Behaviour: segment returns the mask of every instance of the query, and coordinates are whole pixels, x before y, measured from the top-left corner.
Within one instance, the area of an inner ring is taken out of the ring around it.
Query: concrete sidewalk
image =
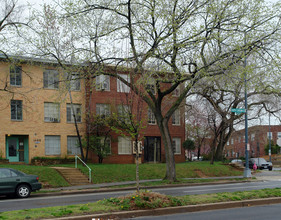
[[[94,184],[82,185],[78,185],[65,187],[53,188],[49,188],[43,189],[41,190],[48,191],[68,191],[85,190],[96,189],[114,187],[112,186],[132,185],[136,184],[136,181],[126,181],[122,182],[116,182],[108,183]],[[225,177],[218,177],[198,178],[184,178],[184,180],[209,180],[225,180],[238,179],[242,179],[245,177],[241,176],[227,176]],[[149,180],[140,180],[140,183],[153,182],[160,181],[163,179],[153,179]],[[208,182],[204,183],[197,183],[200,184],[210,184],[219,183],[217,182]],[[179,185],[181,186],[186,185],[195,185],[191,183],[186,183],[184,184],[177,184]],[[150,187],[152,188],[158,187],[162,187],[164,186],[162,185],[160,186]],[[172,186],[176,187],[178,185],[176,184],[174,184]],[[172,185],[163,185],[165,186],[169,186],[169,188]],[[119,190],[123,190],[123,188],[118,188]],[[145,187],[148,188],[150,188],[149,187]]]

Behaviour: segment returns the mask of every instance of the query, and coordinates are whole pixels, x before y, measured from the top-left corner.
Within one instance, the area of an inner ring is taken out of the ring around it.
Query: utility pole
[[[244,73],[245,91],[245,153],[246,165],[244,171],[244,177],[247,178],[251,177],[251,170],[249,168],[249,158],[248,154],[250,146],[249,147],[248,140],[248,114],[247,97],[247,75],[246,70],[247,62],[246,53],[245,51],[244,69],[245,72]],[[245,34],[244,36],[245,44],[245,48],[246,46],[246,32],[243,33]],[[245,49],[246,51],[246,48]]]
[[[271,138],[270,125],[270,111],[269,113],[269,151],[268,149],[269,160],[271,163]]]

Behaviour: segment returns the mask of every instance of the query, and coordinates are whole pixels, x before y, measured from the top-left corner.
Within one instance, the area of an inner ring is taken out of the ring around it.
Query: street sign
[[[231,112],[234,112],[238,114],[245,113],[246,111],[247,110],[240,108],[242,109],[235,108],[231,108]]]

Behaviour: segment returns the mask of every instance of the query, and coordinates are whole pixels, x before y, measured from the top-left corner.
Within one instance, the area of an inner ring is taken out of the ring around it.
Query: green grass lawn
[[[210,163],[206,161],[200,162],[180,163],[176,165],[177,179],[186,178],[209,177],[232,176],[243,175],[242,171],[239,171],[230,166],[225,165],[219,162],[210,165]],[[93,183],[119,182],[126,181],[135,181],[135,164],[88,164],[92,170],[92,175]],[[57,187],[68,186],[69,184],[59,175],[57,171],[51,168],[51,166],[42,166],[20,165],[0,165],[0,167],[8,167],[16,169],[24,172],[28,174],[34,174],[39,176],[40,183],[41,181],[44,187]],[[166,164],[140,164],[139,170],[140,178],[141,180],[150,179],[163,179],[165,175],[166,169]],[[88,176],[88,169],[80,164],[79,163],[79,168]],[[74,167],[74,164],[70,164],[66,165],[55,165],[58,166],[63,166]]]
[[[199,162],[183,163],[176,164],[176,168],[177,178],[188,178],[209,177],[232,176],[236,176],[243,175],[243,171],[240,171],[230,166],[222,164],[221,162],[217,162],[212,165],[207,161],[203,161]],[[127,181],[131,181],[135,180],[135,173],[136,168],[135,164],[89,164],[89,167],[92,169],[93,183],[118,182]],[[140,180],[151,179],[163,179],[165,176],[166,168],[166,164],[162,163],[158,164],[140,164],[139,170]],[[89,170],[85,167],[79,164],[79,168],[87,175],[88,175]]]

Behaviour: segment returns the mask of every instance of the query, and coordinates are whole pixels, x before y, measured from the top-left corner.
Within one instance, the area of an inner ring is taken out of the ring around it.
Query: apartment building
[[[76,146],[77,137],[73,117],[69,93],[63,77],[66,73],[62,70],[54,63],[38,59],[31,59],[19,57],[8,60],[1,55],[0,66],[0,156],[9,160],[9,162],[19,162],[30,163],[31,159],[35,157],[64,157],[79,154],[79,150]],[[83,81],[78,80],[71,81],[70,89],[75,111],[79,115],[78,119],[79,127],[81,133],[85,132],[84,126],[83,107],[85,104],[85,96],[83,90],[84,86]]]
[[[124,101],[130,92],[129,88],[114,77],[101,75],[91,81],[91,87],[80,77],[78,72],[64,70],[56,63],[47,60],[35,59],[20,57],[9,60],[0,55],[0,157],[5,158],[12,162],[20,162],[29,163],[33,157],[71,157],[75,155],[80,155],[80,150],[77,146],[77,134],[72,111],[76,112],[79,131],[82,137],[86,137],[86,110],[90,110],[91,114],[105,115],[110,114],[114,107],[117,110],[125,106]],[[165,162],[165,153],[164,146],[154,115],[144,102],[141,107],[143,111],[142,120],[146,123],[140,137],[139,148],[141,152],[141,162]],[[133,147],[133,140],[116,133],[112,132],[108,143],[110,147],[110,154],[102,161],[106,163],[135,163],[135,153]],[[179,108],[173,116],[169,124],[174,146],[176,163],[186,160],[182,146],[185,132],[184,108]],[[89,156],[89,160],[98,163],[97,157],[92,151]],[[180,91],[178,89],[170,98],[178,96]],[[169,100],[167,100],[163,109],[169,107]],[[128,73],[120,72],[123,77],[128,77]],[[153,83],[149,86],[153,87]]]
[[[249,157],[260,157],[265,156],[265,146],[268,144],[269,136],[270,135],[271,139],[275,145],[276,144],[281,143],[281,125],[271,125],[270,128],[270,134],[269,132],[269,126],[267,125],[259,125],[257,126],[253,126],[248,128],[248,133],[249,153]],[[244,157],[245,153],[245,131],[243,128],[242,130],[236,131],[233,133],[230,139],[227,143],[225,147],[225,156],[228,158],[235,158]]]
[[[157,162],[165,162],[165,154],[164,143],[161,137],[159,129],[157,125],[155,116],[145,102],[140,100],[130,89],[130,88],[118,79],[116,78],[105,75],[101,75],[95,78],[95,82],[90,84],[95,86],[91,90],[91,94],[89,100],[91,112],[95,113],[98,115],[109,115],[114,111],[119,114],[125,109],[132,108],[132,112],[136,115],[141,114],[144,129],[140,133],[140,140],[138,144],[142,163]],[[121,135],[117,133],[111,132],[108,142],[110,149],[110,154],[104,159],[104,163],[134,163],[135,159],[135,154],[132,139]],[[181,162],[185,161],[185,152],[182,146],[185,136],[185,129],[184,106],[183,106],[176,110],[169,122],[169,128],[174,148],[175,162]],[[165,111],[169,109],[171,101],[179,96],[180,92],[180,88],[178,88],[170,97],[163,101],[162,110]],[[155,80],[151,78],[144,84],[139,85],[144,88],[149,89],[155,94]],[[118,71],[120,76],[128,82],[130,79],[129,72],[123,71]],[[92,154],[91,157],[93,162],[98,162],[98,157]],[[140,113],[140,108],[143,111]]]

